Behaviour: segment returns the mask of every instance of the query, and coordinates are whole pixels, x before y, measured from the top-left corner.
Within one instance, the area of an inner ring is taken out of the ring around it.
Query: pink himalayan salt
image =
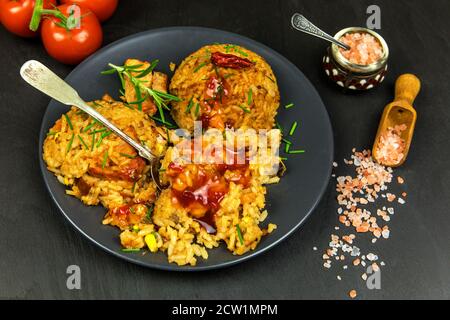
[[[381,45],[377,39],[370,34],[366,33],[347,33],[338,40],[350,46],[350,50],[347,50],[340,48],[340,52],[346,59],[352,63],[362,65],[368,65],[373,63],[377,61],[381,58],[383,54],[383,50]]]
[[[401,133],[408,128],[405,124],[397,125],[393,127],[389,127],[385,132],[381,134],[379,140],[377,144],[377,157],[380,163],[387,165],[395,165],[399,163],[403,158],[406,145],[405,140],[401,138]]]

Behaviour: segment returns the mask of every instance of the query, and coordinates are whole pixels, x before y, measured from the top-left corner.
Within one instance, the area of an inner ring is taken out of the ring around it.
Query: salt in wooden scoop
[[[417,115],[416,111],[412,105],[420,90],[421,85],[419,80],[414,74],[403,74],[396,80],[395,87],[395,97],[394,101],[388,104],[384,109],[375,139],[372,151],[373,158],[380,164],[392,167],[397,167],[404,163],[410,148],[415,126]],[[380,137],[384,137],[390,128],[403,125],[407,128],[399,133],[400,138],[404,141],[403,156],[400,160],[396,162],[388,163],[380,150]]]

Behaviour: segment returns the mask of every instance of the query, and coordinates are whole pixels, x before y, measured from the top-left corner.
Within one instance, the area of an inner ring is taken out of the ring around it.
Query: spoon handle
[[[313,24],[302,15],[296,12],[291,19],[291,23],[292,27],[298,30],[306,33],[323,39],[331,42],[348,51],[350,48],[349,46],[337,40],[333,37],[320,29]]]
[[[20,73],[23,79],[32,86],[54,99],[66,105],[75,106],[86,113],[106,127],[137,150],[140,156],[150,161],[154,161],[155,157],[149,150],[137,142],[113,124],[98,112],[81,99],[76,90],[59,77],[43,64],[34,60],[29,60],[23,64],[20,70]]]
[[[419,79],[415,75],[411,74],[403,74],[396,80],[395,87],[395,97],[394,101],[406,101],[411,107],[414,101],[418,94],[420,90],[421,84]]]

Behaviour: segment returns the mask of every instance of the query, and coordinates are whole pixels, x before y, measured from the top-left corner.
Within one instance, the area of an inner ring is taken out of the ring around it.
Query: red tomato
[[[97,50],[101,46],[103,35],[100,23],[95,15],[89,10],[80,6],[80,22],[79,26],[69,30],[60,25],[61,19],[51,16],[42,20],[41,33],[42,40],[45,47],[50,56],[61,62],[68,64],[77,64]],[[67,17],[70,15],[72,5],[65,4],[57,7],[58,10]]]
[[[24,37],[34,37],[37,33],[30,30],[29,25],[34,8],[35,0],[0,0],[0,20],[6,29],[15,34]],[[56,4],[56,0],[44,0],[44,9],[50,9]]]
[[[102,22],[106,20],[112,16],[116,9],[118,4],[118,0],[61,0],[60,2],[63,4],[77,4],[85,7],[89,9],[94,12],[98,19]]]

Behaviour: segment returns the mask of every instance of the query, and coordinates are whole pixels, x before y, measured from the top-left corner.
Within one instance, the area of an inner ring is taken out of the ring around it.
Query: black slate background
[[[413,145],[407,162],[395,172],[407,179],[401,190],[408,192],[407,204],[398,208],[390,223],[391,239],[371,245],[363,236],[358,245],[366,252],[375,252],[387,265],[382,270],[382,290],[368,290],[355,269],[336,267],[326,271],[322,266],[321,252],[326,246],[337,222],[334,185],[332,181],[317,210],[302,228],[287,240],[267,253],[235,267],[209,272],[187,274],[156,271],[136,266],[112,257],[82,238],[60,215],[46,191],[38,166],[38,133],[42,116],[49,99],[26,85],[20,78],[18,72],[21,64],[28,59],[38,59],[61,75],[67,75],[72,69],[49,58],[39,41],[17,38],[0,27],[0,148],[0,206],[0,298],[79,298],[238,299],[245,298],[262,299],[345,298],[350,289],[357,289],[360,298],[381,299],[450,298],[450,198],[449,194],[450,172],[447,163],[450,156],[449,132],[449,59],[450,2],[446,0],[417,0],[381,1],[377,0],[263,1],[254,0],[236,1],[122,0],[118,10],[111,20],[104,24],[105,44],[137,32],[158,27],[183,25],[212,27],[242,34],[268,45],[285,56],[299,67],[317,88],[327,107],[333,126],[337,162],[349,157],[352,148],[370,148],[382,109],[393,97],[393,85],[397,76],[406,72],[416,73],[422,79],[422,90],[415,104],[419,115]],[[381,7],[382,27],[381,32],[391,49],[390,70],[383,86],[362,94],[344,94],[325,79],[319,63],[327,43],[292,30],[289,24],[291,13],[300,12],[331,34],[346,26],[366,25],[366,7],[374,3]],[[82,290],[69,291],[66,287],[66,267],[72,264],[80,265],[82,274]],[[338,174],[349,172],[342,165],[337,170]],[[335,279],[339,273],[343,281]],[[320,250],[314,253],[313,246]]]

